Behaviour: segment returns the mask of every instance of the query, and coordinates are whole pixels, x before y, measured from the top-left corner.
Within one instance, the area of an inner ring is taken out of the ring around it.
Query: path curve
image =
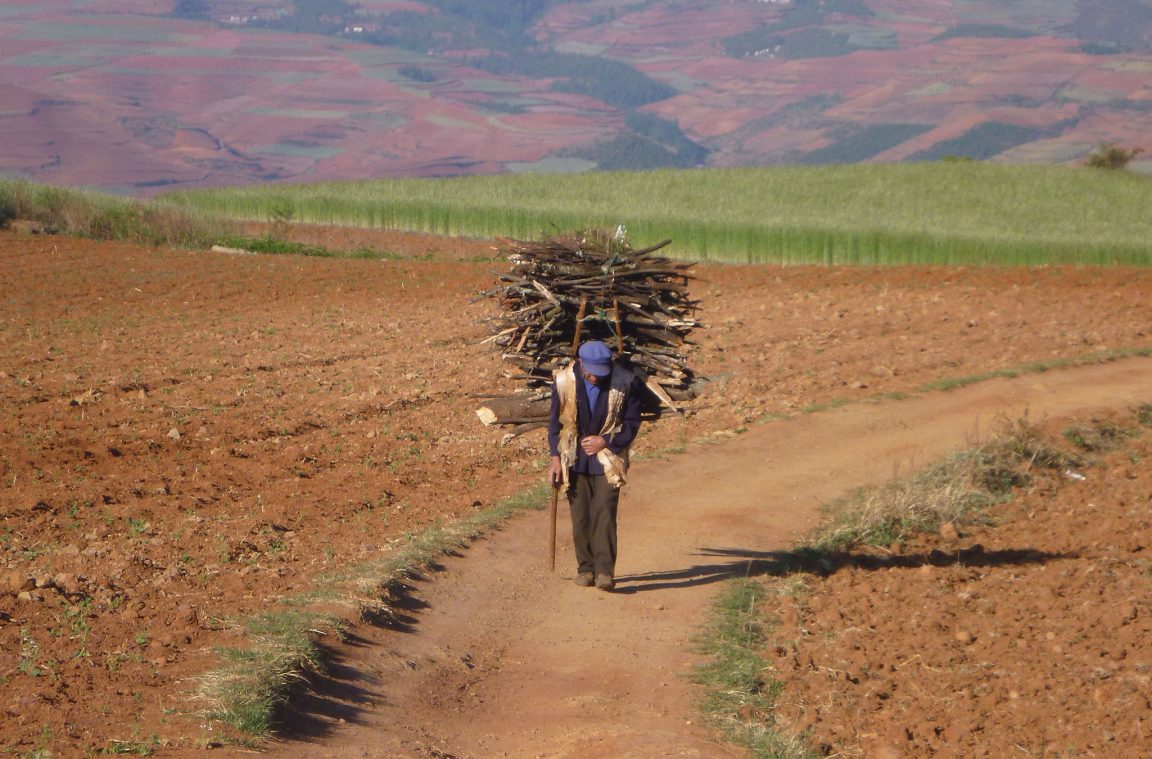
[[[546,571],[546,515],[532,512],[444,564],[443,571],[416,583],[398,631],[362,626],[348,643],[335,649],[333,675],[304,704],[304,733],[271,747],[271,757],[530,757],[598,759],[629,757],[739,757],[746,753],[720,744],[695,715],[692,688],[685,676],[696,662],[690,644],[721,581],[743,573],[751,560],[768,559],[817,524],[820,505],[857,487],[905,473],[988,436],[1000,419],[1054,420],[1120,411],[1152,399],[1152,358],[1134,358],[1101,365],[989,381],[965,388],[894,401],[862,403],[757,427],[722,444],[695,446],[684,455],[637,463],[621,503],[619,586],[614,594],[576,587],[562,506],[556,575]]]

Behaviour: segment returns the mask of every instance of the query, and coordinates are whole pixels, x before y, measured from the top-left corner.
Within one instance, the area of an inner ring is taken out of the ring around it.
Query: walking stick
[[[551,490],[550,509],[550,524],[549,557],[550,571],[555,572],[556,544],[557,512],[559,490],[560,486],[553,481]]]
[[[550,503],[549,557],[550,571],[555,572],[556,538],[557,513],[558,497],[561,485],[554,480],[550,482],[552,489]],[[572,357],[574,361],[577,357],[582,329],[588,301],[587,296],[582,296],[575,322],[572,346]]]

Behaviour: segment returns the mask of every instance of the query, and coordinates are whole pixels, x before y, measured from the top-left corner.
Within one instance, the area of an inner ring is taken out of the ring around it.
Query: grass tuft
[[[209,718],[225,722],[241,732],[264,738],[273,732],[278,709],[286,704],[293,687],[304,680],[304,672],[323,670],[323,661],[315,641],[317,635],[343,632],[343,623],[331,616],[300,609],[290,609],[282,612],[267,612],[245,622],[242,627],[251,642],[248,648],[229,647],[216,652],[226,664],[202,679],[200,696],[214,705],[206,711]]]
[[[1132,428],[1126,427],[1113,420],[1092,419],[1088,422],[1074,424],[1063,431],[1064,438],[1081,451],[1088,453],[1096,453],[1105,452],[1119,447],[1125,439],[1138,433]],[[1139,422],[1144,412],[1138,408],[1133,414]]]
[[[95,753],[107,755],[125,755],[148,756],[154,755],[156,747],[159,746],[159,740],[154,738],[147,742],[137,741],[112,741],[108,747],[99,750]],[[50,754],[43,754],[46,759],[50,758]]]
[[[1059,469],[1073,463],[1073,458],[1047,444],[1037,429],[1021,420],[984,445],[954,454],[908,478],[860,489],[846,498],[834,502],[825,508],[831,515],[830,521],[804,541],[807,547],[819,552],[842,551],[857,545],[886,546],[919,532],[934,532],[947,521],[960,525],[979,522],[988,508],[1007,499],[1014,489],[1030,482],[1031,471],[1036,468]]]
[[[214,244],[263,254],[286,255],[295,255],[315,257],[359,259],[395,259],[399,257],[395,254],[364,247],[351,250],[336,250],[322,246],[296,242],[276,237],[272,235],[257,237],[230,235],[215,239]]]
[[[301,672],[302,661],[294,652],[281,648],[270,641],[255,641],[256,647],[248,650],[236,648],[221,649],[217,652],[226,665],[203,678],[200,695],[216,704],[205,712],[207,718],[227,723],[242,733],[264,738],[273,732],[277,710],[287,702],[292,686],[303,679]]]
[[[1144,403],[1137,406],[1134,412],[1134,418],[1139,425],[1145,427],[1152,427],[1152,403]]]
[[[801,737],[787,735],[776,722],[772,712],[783,684],[771,677],[761,654],[770,632],[770,621],[761,608],[764,598],[769,592],[764,583],[754,579],[745,578],[731,582],[713,603],[708,624],[697,639],[698,650],[708,656],[709,661],[697,668],[692,680],[705,688],[701,708],[706,717],[723,733],[729,742],[751,749],[756,757],[767,759],[812,759],[819,755],[808,750]]]

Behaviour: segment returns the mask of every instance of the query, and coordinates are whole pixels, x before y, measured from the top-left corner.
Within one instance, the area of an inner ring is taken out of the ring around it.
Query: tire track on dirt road
[[[753,561],[759,568],[818,523],[820,505],[861,486],[913,470],[988,436],[1000,419],[1056,420],[1117,412],[1152,399],[1152,358],[1133,358],[1106,364],[989,381],[957,390],[892,401],[862,403],[761,426],[719,445],[700,445],[667,460],[637,462],[621,502],[619,587],[613,594],[575,586],[566,520],[561,509],[557,574],[547,573],[546,514],[531,513],[443,564],[443,571],[416,583],[397,630],[362,626],[350,642],[334,649],[334,674],[302,703],[300,734],[273,746],[268,755],[300,757],[578,757],[582,759],[745,756],[742,751],[719,744],[708,726],[699,725],[686,675],[697,661],[690,644],[721,581],[745,574]]]

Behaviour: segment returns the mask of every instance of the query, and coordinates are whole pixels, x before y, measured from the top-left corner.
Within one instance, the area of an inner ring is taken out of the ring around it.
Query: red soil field
[[[234,622],[306,592],[319,576],[385,554],[408,534],[520,491],[542,478],[543,440],[537,432],[500,446],[501,430],[483,427],[472,413],[483,396],[517,389],[482,339],[491,304],[471,301],[503,267],[490,241],[304,227],[295,236],[337,248],[370,246],[399,255],[384,261],[228,255],[0,232],[0,677],[6,694],[2,745],[21,755],[43,748],[59,756],[145,745],[159,756],[193,753],[228,734],[220,725],[205,722],[197,679],[220,664],[215,649],[241,643]],[[1043,267],[1034,269],[896,268],[887,269],[699,265],[693,289],[706,326],[689,363],[709,380],[685,414],[646,425],[637,449],[637,471],[658,475],[662,458],[685,447],[719,456],[752,455],[722,441],[775,439],[781,422],[759,423],[814,404],[848,401],[861,410],[882,394],[915,393],[929,381],[1085,356],[1109,349],[1148,348],[1148,270]],[[908,588],[897,593],[877,591],[882,575],[860,571],[838,573],[809,601],[816,618],[937,619],[949,631],[940,646],[958,646],[949,636],[957,624],[975,637],[964,650],[1005,674],[1031,665],[1029,657],[1099,652],[1096,666],[1113,674],[1094,676],[1078,658],[1071,683],[1056,699],[1020,685],[1011,709],[1043,708],[1045,727],[1029,716],[995,721],[1007,730],[1034,730],[1037,745],[1069,740],[1059,721],[1108,708],[1135,720],[1128,687],[1149,647],[1141,575],[1123,574],[1123,582],[1099,584],[1071,580],[1095,572],[1118,579],[1128,564],[1139,568],[1138,538],[1152,474],[1139,453],[1108,463],[1078,491],[1042,486],[1011,514],[1046,513],[1046,531],[965,535],[964,550],[1002,546],[1080,555],[1073,563],[909,571],[922,599],[938,605],[981,580],[972,603],[1027,589],[1045,628],[1012,627],[1004,640],[1028,639],[1028,645],[1000,645],[976,624],[945,621],[960,613],[933,605],[912,611]],[[805,688],[821,688],[828,669],[849,669],[832,648],[782,651],[779,667],[788,678],[788,709],[823,740],[849,749],[871,729],[845,715],[861,713],[848,694],[804,712]],[[668,694],[651,707],[665,715],[653,725],[696,720],[682,678],[688,636],[708,597],[702,587],[666,602],[675,614],[629,604],[627,592],[609,597],[621,619],[650,624],[654,613],[668,633],[656,663]],[[377,681],[373,701],[411,714],[413,722],[357,735],[343,733],[335,720],[318,735],[297,734],[293,740],[322,742],[295,755],[346,755],[341,740],[396,747],[395,756],[427,756],[446,733],[431,730],[418,741],[409,730],[459,713],[479,727],[475,711],[439,710],[400,698],[412,680]],[[890,702],[881,739],[910,757],[981,741],[973,726],[952,735],[948,700]],[[516,561],[500,589],[510,625],[532,597],[579,610],[588,596],[569,597],[569,583]],[[970,671],[904,667],[881,684],[900,693],[969,688]],[[929,662],[924,626],[885,627],[870,637]],[[387,656],[399,644],[382,629],[354,621],[351,639],[386,641],[338,654],[354,670],[371,651]],[[726,756],[710,729],[697,723],[677,738]],[[1125,625],[1124,638],[1101,640],[1084,622],[1096,614]],[[800,533],[812,514],[764,533],[764,551]],[[607,718],[631,701],[625,692],[602,697]],[[463,755],[492,755],[478,734]],[[292,723],[303,729],[324,717],[298,712]],[[1104,730],[1120,741],[1135,740],[1127,725]],[[798,425],[831,423],[835,415],[809,414]],[[869,648],[870,660],[899,663]],[[881,414],[898,420],[901,403]],[[1000,609],[1022,602],[1004,595]]]

